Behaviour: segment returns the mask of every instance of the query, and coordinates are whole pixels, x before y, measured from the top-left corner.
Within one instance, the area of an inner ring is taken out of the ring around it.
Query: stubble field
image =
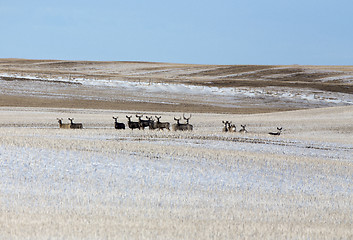
[[[225,75],[207,67],[207,82],[200,74],[194,78],[203,84],[181,82],[181,75],[165,76],[157,82],[153,76],[154,82],[101,77],[69,78],[49,76],[46,68],[36,69],[31,65],[31,73],[21,65],[17,69],[7,61],[8,67],[2,69],[2,105],[0,115],[0,237],[6,239],[258,239],[327,239],[338,238],[349,239],[353,237],[353,112],[350,73],[345,66],[334,71],[329,77],[346,91],[334,91],[332,84],[323,83],[313,91],[312,87],[319,81],[312,79],[310,87],[279,86],[258,87],[250,86],[206,86],[210,76]],[[125,115],[143,114],[149,116],[162,116],[161,121],[174,122],[174,117],[181,117],[186,112],[193,114],[190,120],[194,127],[193,132],[183,132],[148,130],[115,130],[113,116],[118,116],[120,122],[127,123]],[[222,120],[233,121],[239,130],[240,124],[247,124],[247,133],[222,133]],[[60,129],[56,118],[63,118],[66,123],[69,116],[83,123],[84,129]],[[227,76],[237,74],[238,79],[261,69],[242,69],[241,75],[229,66]],[[284,129],[280,136],[272,136],[267,133],[274,130],[280,126]],[[194,66],[188,66],[190,75],[195,74]],[[84,68],[101,69],[85,63]],[[320,89],[321,93],[315,96],[309,94]],[[193,104],[185,102],[185,98],[191,99]],[[64,106],[54,104],[61,101]]]

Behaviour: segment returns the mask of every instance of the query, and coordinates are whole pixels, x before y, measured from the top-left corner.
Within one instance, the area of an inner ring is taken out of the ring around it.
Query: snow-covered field
[[[126,124],[125,115],[135,115],[136,112],[101,110],[24,108],[0,108],[0,239],[238,239],[314,239],[353,238],[353,106],[248,115],[212,114],[193,114],[191,120],[194,127],[194,132],[115,130],[112,116],[119,116],[119,120]],[[58,129],[57,117],[65,118],[73,117],[85,127],[81,130]],[[222,133],[222,120],[230,120],[238,126],[246,123],[248,133]],[[162,115],[161,121],[173,122],[174,116],[182,116],[182,113],[143,113],[147,115]],[[284,131],[281,136],[269,136],[268,132],[275,131],[277,127],[283,127]]]

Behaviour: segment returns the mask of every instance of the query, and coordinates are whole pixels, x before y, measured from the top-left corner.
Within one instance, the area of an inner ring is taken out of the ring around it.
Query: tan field
[[[0,73],[1,85],[0,106],[56,107],[98,109],[135,110],[142,112],[147,111],[231,113],[253,113],[283,111],[312,108],[351,105],[353,90],[353,66],[302,66],[296,65],[286,66],[242,65],[196,65],[161,63],[133,62],[95,62],[44,60],[0,59]]]
[[[353,238],[353,99],[352,94],[353,66],[213,66],[158,63],[96,62],[2,59],[0,63],[0,166],[0,239],[349,239]],[[137,121],[136,114],[147,116],[161,116],[161,122],[175,123],[174,118],[189,117],[194,131],[142,130],[128,130],[126,116],[132,116],[133,121]],[[83,124],[83,129],[60,129],[56,118],[63,118],[63,123],[69,123],[68,118]],[[237,132],[222,132],[222,121],[232,121],[236,126]],[[113,116],[126,125],[126,130],[115,130]],[[267,134],[277,131],[277,127],[282,127],[281,135]],[[240,133],[241,125],[246,125],[247,133]]]

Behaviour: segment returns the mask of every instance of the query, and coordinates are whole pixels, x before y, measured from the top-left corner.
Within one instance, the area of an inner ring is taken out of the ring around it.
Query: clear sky
[[[204,64],[298,64],[329,65],[353,65],[353,0],[198,0],[180,0],[176,1],[160,0],[44,0],[0,0],[0,58],[58,59],[69,60],[145,61]]]

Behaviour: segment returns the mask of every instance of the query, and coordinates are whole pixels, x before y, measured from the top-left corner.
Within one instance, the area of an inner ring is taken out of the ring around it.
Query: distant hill
[[[103,81],[118,81],[154,84],[181,84],[191,86],[201,86],[220,89],[236,89],[254,91],[260,94],[258,90],[264,91],[271,90],[280,91],[280,95],[289,89],[294,89],[290,94],[297,94],[312,92],[316,93],[315,99],[322,94],[328,99],[334,93],[333,100],[340,101],[341,94],[345,94],[343,102],[349,103],[351,99],[350,95],[353,94],[353,66],[332,66],[268,65],[206,65],[148,62],[123,62],[45,60],[11,59],[0,59],[0,79],[7,82],[23,80],[42,81],[42,86],[47,85],[46,81],[60,83],[70,83],[85,84],[84,79],[88,79],[89,86],[98,85]],[[288,110],[302,108],[320,107],[320,102],[313,105],[301,105],[285,107],[285,104],[277,108],[273,105],[270,110],[265,106],[254,107],[250,102],[248,108],[262,112],[261,108],[266,111]],[[2,99],[6,95],[38,98],[47,94],[43,93],[37,95],[33,92],[27,95],[22,92],[14,85],[11,91],[2,93]],[[184,104],[184,111],[193,111],[192,103],[180,102],[171,98],[171,102],[177,104],[173,107],[182,111],[183,109],[180,104]],[[222,100],[224,104],[218,107],[223,111],[237,112],[235,108],[228,105],[239,103],[228,100]],[[140,99],[136,96],[127,97],[128,101],[139,102],[143,104],[154,102],[145,98]],[[279,99],[272,99],[276,93],[264,96],[264,100],[274,104]],[[87,100],[99,102],[99,93],[87,96]],[[66,100],[79,99],[83,96],[75,97],[75,92],[71,89],[66,93],[71,97]],[[214,103],[210,104],[198,102],[197,104],[205,104],[212,108],[206,111],[218,111]],[[62,100],[63,97],[47,92],[51,99]],[[102,101],[113,102],[123,101],[114,97],[110,99],[102,99]],[[244,110],[244,100],[238,105]],[[258,99],[253,98],[254,104],[258,104]],[[99,108],[107,104],[97,104]],[[155,107],[147,107],[147,109],[155,109]],[[114,104],[108,104],[112,109]],[[71,103],[65,106],[75,105]],[[327,106],[326,102],[323,106]]]

